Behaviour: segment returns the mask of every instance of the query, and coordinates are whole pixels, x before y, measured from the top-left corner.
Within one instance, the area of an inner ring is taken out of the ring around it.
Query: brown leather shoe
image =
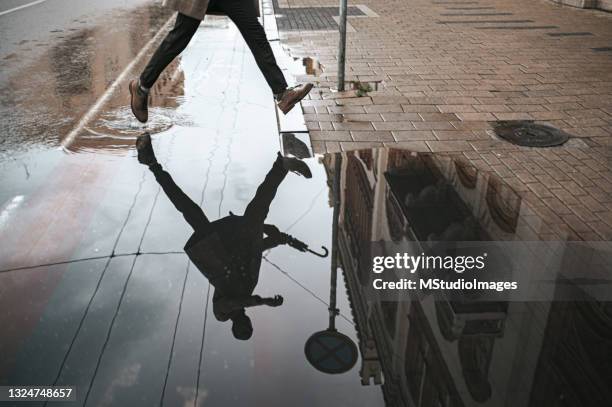
[[[131,97],[131,109],[134,115],[140,122],[145,123],[148,121],[148,95],[139,88],[138,80],[132,80],[129,84],[129,89]]]
[[[299,102],[310,92],[313,87],[313,83],[308,83],[296,86],[286,89],[280,98],[277,102],[278,107],[285,115]]]

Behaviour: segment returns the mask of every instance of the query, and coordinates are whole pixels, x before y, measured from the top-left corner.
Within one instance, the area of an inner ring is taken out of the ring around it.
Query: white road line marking
[[[110,86],[80,120],[77,124],[63,140],[62,140],[60,149],[67,149],[76,139],[78,135],[84,128],[95,116],[103,106],[110,98],[119,87],[120,83],[124,80],[134,67],[144,56],[152,45],[163,35],[170,24],[174,21],[175,17],[171,16],[164,24],[153,38],[150,39],[136,56],[126,67]]]
[[[38,0],[27,4],[23,5],[4,11],[0,12],[0,16],[8,14],[25,8],[39,4],[44,2],[48,0]]]

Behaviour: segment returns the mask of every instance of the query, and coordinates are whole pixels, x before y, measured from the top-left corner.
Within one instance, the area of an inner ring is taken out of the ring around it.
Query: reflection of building
[[[524,406],[600,406],[612,396],[612,391],[603,384],[612,382],[612,369],[605,363],[612,351],[612,311],[609,305],[595,302],[569,303],[472,302],[468,304],[431,296],[402,301],[377,298],[368,290],[372,279],[370,256],[374,246],[387,254],[420,251],[420,242],[445,240],[482,241],[526,240],[541,225],[518,194],[495,176],[484,174],[462,161],[429,154],[417,154],[399,150],[380,149],[342,153],[338,248],[359,333],[360,347],[363,356],[362,381],[369,384],[383,372],[383,391],[388,406],[497,406],[501,405]],[[331,158],[327,156],[324,160],[331,178]]]

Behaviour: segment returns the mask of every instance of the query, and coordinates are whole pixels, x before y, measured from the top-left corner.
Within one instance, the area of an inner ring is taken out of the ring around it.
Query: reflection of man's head
[[[246,314],[244,310],[238,311],[236,315],[231,317],[232,323],[232,332],[235,338],[241,340],[247,340],[251,338],[253,331],[252,324],[250,318]]]

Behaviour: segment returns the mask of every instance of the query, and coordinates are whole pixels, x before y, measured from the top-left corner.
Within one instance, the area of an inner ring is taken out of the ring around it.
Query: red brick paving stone
[[[419,130],[451,130],[456,128],[449,122],[410,122],[415,126],[413,127]]]
[[[367,109],[364,109],[364,106],[328,106],[327,109],[330,113],[334,113],[351,114],[356,113],[354,114],[365,113]]]
[[[463,151],[469,148],[469,144],[465,141],[426,141],[427,145],[428,145],[432,152],[444,152],[459,151]]]
[[[438,110],[442,113],[451,113],[472,112],[476,112],[476,108],[470,105],[437,105]]]
[[[604,222],[609,226],[611,226],[612,228],[612,211],[608,211],[604,212],[597,212],[597,216]]]
[[[418,113],[405,113],[401,112],[403,113],[383,113],[381,114],[384,121],[388,122],[407,121],[417,121],[422,120],[421,115],[420,117]]]
[[[400,141],[416,141],[435,140],[437,139],[433,132],[429,130],[401,130],[399,131],[392,131],[393,137],[394,135],[395,140]]]
[[[513,145],[503,141],[491,140],[479,140],[477,141],[471,141],[469,142],[474,149],[480,151],[487,151],[499,149],[502,150],[506,149],[507,150],[515,150],[518,148]]]
[[[342,151],[348,151],[373,148],[384,147],[384,146],[383,142],[341,142],[340,144]]]
[[[453,121],[450,122],[455,129],[462,130],[488,130],[492,128],[492,122],[482,121]]]
[[[415,152],[431,152],[431,151],[427,144],[423,141],[399,141],[401,142],[385,143],[385,146],[392,148],[397,148],[406,149]]]
[[[458,118],[463,121],[495,121],[496,119],[497,118],[490,113],[471,113],[467,112],[465,113],[457,113]]]
[[[518,113],[514,112],[516,113],[494,113],[494,116],[499,120],[505,121],[514,120],[534,120],[534,117],[528,113]]]
[[[351,135],[354,141],[358,142],[369,141],[396,141],[390,131],[351,131]]]
[[[349,131],[311,131],[310,136],[312,140],[321,141],[352,141]]]
[[[612,240],[612,226],[608,226],[608,225],[602,222],[590,222],[586,224],[599,235],[600,239],[608,240]]]
[[[351,122],[376,122],[383,121],[383,119],[380,114],[343,114],[344,121]]]
[[[376,130],[396,130],[394,131],[403,130],[415,130],[415,127],[412,121],[394,121],[392,122],[377,122],[373,124]]]
[[[585,223],[581,220],[575,215],[565,215],[563,218],[564,222],[568,224],[572,230],[573,230],[578,233],[591,231],[591,228]]]
[[[335,130],[350,130],[361,131],[374,130],[372,123],[368,122],[333,122],[333,126]]]
[[[493,113],[498,112],[509,112],[511,111],[509,107],[505,105],[501,104],[484,104],[480,105],[474,105],[472,111]]]
[[[304,114],[304,120],[307,121],[317,122],[330,121],[338,121],[342,120],[342,116],[337,114]]]
[[[354,98],[336,99],[335,101],[337,105],[342,106],[346,106],[353,105],[351,106],[360,105],[370,105],[374,102],[368,97],[362,97],[360,98]]]
[[[387,105],[388,104],[384,104],[382,105],[365,105],[364,107],[366,112],[369,113],[399,113],[403,112],[402,106],[398,104],[394,105],[393,104]]]
[[[598,220],[598,216],[593,212],[591,211],[586,207],[580,204],[581,205],[570,205],[569,207],[580,220],[584,222],[593,222]]]
[[[564,203],[556,197],[546,197],[541,200],[553,211],[561,216],[565,214],[570,214],[574,212],[568,207],[568,205]]]
[[[527,186],[538,198],[550,197],[553,196],[550,190],[543,184],[538,182],[534,182],[532,183],[528,183]]]
[[[409,113],[413,113],[430,112],[434,113],[439,111],[436,105],[434,104],[402,104],[401,107],[402,107],[404,112]]]

